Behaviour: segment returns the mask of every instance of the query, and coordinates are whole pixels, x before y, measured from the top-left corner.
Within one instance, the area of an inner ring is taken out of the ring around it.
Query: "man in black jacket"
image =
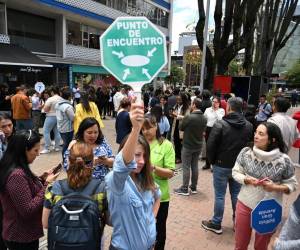
[[[222,234],[222,229],[221,225],[224,211],[225,196],[228,183],[229,185],[233,211],[233,221],[235,212],[237,197],[240,190],[240,184],[235,181],[232,177],[232,169],[239,153],[253,138],[253,126],[244,117],[242,113],[242,107],[243,103],[241,98],[233,97],[228,99],[227,106],[227,115],[223,117],[223,119],[214,125],[210,134],[207,144],[207,156],[213,167],[213,182],[215,194],[214,209],[214,215],[212,219],[207,221],[206,220],[202,221],[202,227],[217,234]]]

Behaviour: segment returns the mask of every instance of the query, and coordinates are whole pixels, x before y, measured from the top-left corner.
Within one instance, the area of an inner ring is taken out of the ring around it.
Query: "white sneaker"
[[[49,149],[45,149],[41,151],[40,154],[47,154],[51,152]]]
[[[61,151],[61,148],[57,147],[53,150],[55,150],[55,152],[57,152]]]

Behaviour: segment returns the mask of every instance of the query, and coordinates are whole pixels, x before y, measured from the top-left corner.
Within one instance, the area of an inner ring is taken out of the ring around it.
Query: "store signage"
[[[145,84],[151,82],[167,63],[166,39],[163,33],[152,23],[145,17],[118,17],[102,35],[100,39],[101,47],[101,62],[104,68],[107,70],[122,83],[130,85],[134,90],[138,90]]]
[[[251,214],[251,226],[257,233],[261,234],[265,234],[274,232],[281,221],[282,217],[282,206],[274,199],[269,199],[267,200],[262,200],[253,210]]]
[[[25,67],[27,68],[20,68],[20,72],[29,72],[38,73],[43,71],[40,69],[29,67]]]

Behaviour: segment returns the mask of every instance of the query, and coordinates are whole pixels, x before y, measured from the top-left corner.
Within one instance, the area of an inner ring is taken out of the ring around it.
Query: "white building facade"
[[[170,63],[170,48],[172,24],[172,0],[72,0],[0,0],[0,51],[8,51],[4,57],[0,56],[0,83],[6,82],[10,87],[23,83],[31,84],[37,81],[42,81],[47,84],[71,85],[80,81],[92,82],[104,80],[108,77],[112,78],[106,70],[101,66],[99,37],[118,16],[145,16],[157,26],[167,37],[169,61]],[[18,55],[11,59],[10,57],[16,45],[24,49],[24,53],[18,60]],[[164,77],[168,74],[169,64],[159,73],[158,77]],[[27,52],[31,53],[37,59],[28,60]]]

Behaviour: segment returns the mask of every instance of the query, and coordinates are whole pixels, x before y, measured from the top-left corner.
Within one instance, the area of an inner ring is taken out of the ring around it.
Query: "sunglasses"
[[[94,160],[93,159],[91,160],[85,160],[84,158],[84,164],[86,168],[94,168]]]

